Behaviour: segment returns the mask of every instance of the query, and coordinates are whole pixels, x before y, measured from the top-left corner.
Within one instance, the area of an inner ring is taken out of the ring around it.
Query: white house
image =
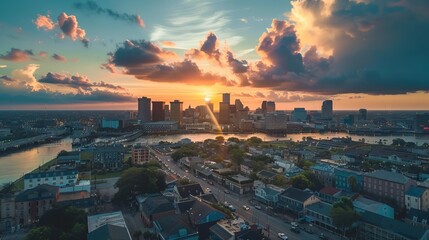
[[[59,170],[40,172],[35,172],[29,173],[24,175],[24,190],[30,189],[43,184],[47,184],[53,186],[63,187],[64,186],[71,186],[76,184],[78,177],[78,172],[75,168],[71,170]]]
[[[278,198],[278,197],[285,189],[272,185],[268,184],[266,186],[262,185],[255,189],[255,199],[266,204],[270,206],[275,207],[277,206]]]
[[[405,205],[407,210],[412,209],[416,209],[426,211],[429,209],[429,189],[421,187],[414,186],[410,186],[410,187],[405,194]]]

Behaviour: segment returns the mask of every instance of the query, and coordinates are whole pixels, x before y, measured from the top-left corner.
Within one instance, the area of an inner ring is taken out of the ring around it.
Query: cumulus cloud
[[[58,61],[66,61],[66,58],[63,56],[59,55],[55,53],[55,54],[52,55],[52,58]]]
[[[98,82],[94,82],[90,81],[87,77],[79,74],[73,75],[69,75],[57,73],[48,72],[46,75],[41,77],[38,81],[40,83],[53,84],[53,85],[57,84],[77,89],[81,91],[93,91],[93,88],[96,87],[109,89],[116,90],[125,90],[123,87],[103,82],[104,81]]]
[[[7,61],[20,62],[28,61],[31,58],[29,57],[34,55],[32,50],[23,50],[16,48],[10,48],[12,49],[5,54],[1,55],[0,54],[0,59],[7,60]]]
[[[127,22],[139,25],[142,28],[144,28],[144,22],[142,18],[138,15],[133,14],[121,13],[112,9],[100,7],[96,2],[92,1],[88,1],[84,2],[78,2],[73,5],[78,9],[91,11],[91,12],[99,14],[103,14],[112,18],[116,20],[126,21]]]
[[[127,40],[115,50],[115,52],[109,54],[108,62],[102,65],[102,67],[112,72],[115,72],[115,67],[123,67],[125,75],[126,74],[132,75],[139,79],[161,82],[173,82],[189,84],[206,85],[211,85],[217,83],[228,85],[233,85],[233,82],[224,77],[217,74],[202,71],[196,63],[190,59],[185,59],[181,61],[174,61],[177,57],[175,53],[162,49],[156,45],[154,43],[142,40],[138,41],[131,40]],[[209,46],[206,51],[210,52]]]
[[[120,87],[103,82],[92,83],[92,87],[84,89],[77,86],[80,84],[86,86],[91,85],[91,82],[86,77],[77,75],[71,76],[53,73],[49,73],[43,77],[48,82],[53,83],[49,85],[46,83],[37,81],[34,75],[39,66],[36,64],[31,64],[23,68],[12,71],[12,81],[4,79],[10,77],[0,77],[4,81],[0,81],[0,105],[13,105],[26,104],[78,104],[82,103],[109,102],[130,102],[134,100],[133,96],[126,92]],[[59,92],[49,87],[54,84],[60,84],[67,87],[76,86],[71,88],[76,91],[64,92]]]
[[[176,44],[174,42],[170,41],[164,41],[160,42],[166,47],[176,47]]]
[[[57,25],[61,31],[62,32],[56,34],[59,39],[63,39],[67,36],[74,41],[78,40],[81,41],[84,46],[88,48],[90,40],[86,36],[86,32],[84,29],[80,28],[78,24],[77,17],[73,15],[68,15],[63,11],[57,18],[57,24],[53,22],[49,15],[45,16],[39,15],[35,22],[37,29],[42,28],[47,31],[53,30]]]
[[[234,55],[230,49],[226,45],[221,51],[219,41],[217,37],[214,33],[210,32],[206,35],[206,39],[201,43],[200,49],[191,49],[186,53],[186,57],[193,59],[210,59],[214,60],[221,66],[228,66],[232,69],[233,73],[242,73],[246,72],[248,68],[248,64],[246,60],[240,60],[234,57]]]
[[[38,29],[42,28],[43,29],[46,31],[54,30],[55,24],[52,20],[49,15],[46,16],[42,15],[38,15],[37,19],[34,22],[37,28]]]
[[[144,40],[137,41],[133,40],[127,40],[120,46],[116,50],[111,56],[108,62],[117,66],[124,67],[132,67],[141,65],[158,63],[163,62],[165,58],[172,58],[176,57],[176,54],[170,51],[164,50],[152,43]]]

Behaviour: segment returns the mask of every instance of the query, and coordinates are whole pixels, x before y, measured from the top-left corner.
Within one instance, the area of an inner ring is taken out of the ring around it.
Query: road
[[[185,177],[196,182],[200,183],[203,189],[209,188],[211,191],[220,202],[224,202],[226,201],[236,207],[236,213],[245,220],[250,223],[259,224],[265,228],[269,226],[269,234],[265,229],[263,233],[273,238],[278,238],[277,234],[281,232],[286,234],[289,239],[293,240],[308,239],[308,240],[315,239],[319,239],[318,234],[312,234],[302,231],[299,233],[295,233],[290,230],[291,225],[276,217],[271,216],[264,211],[256,209],[249,203],[251,196],[241,196],[232,192],[228,194],[224,193],[225,188],[217,184],[211,185],[206,181],[182,170],[169,156],[164,156],[160,154],[157,154],[161,162],[165,163],[168,170],[168,168],[179,177]],[[335,239],[340,238],[334,236],[331,234],[324,232],[331,239]],[[318,233],[323,232],[318,229],[313,227],[313,232]],[[251,209],[246,210],[241,207],[246,204]]]

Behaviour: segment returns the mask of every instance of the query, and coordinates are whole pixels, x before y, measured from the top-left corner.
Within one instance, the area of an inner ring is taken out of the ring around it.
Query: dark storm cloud
[[[121,67],[133,67],[141,65],[159,63],[164,61],[163,58],[173,57],[176,55],[172,52],[163,50],[154,44],[148,41],[142,40],[139,41],[135,40],[126,40],[122,45],[117,48],[115,52],[111,54],[111,57],[108,62]]]
[[[1,55],[0,54],[0,59],[16,62],[21,62],[26,61],[30,59],[31,58],[29,57],[34,55],[32,50],[23,50],[16,48],[10,48],[12,49],[5,54]]]
[[[140,16],[138,15],[123,13],[121,13],[112,9],[100,7],[96,2],[92,1],[87,1],[85,2],[78,2],[73,5],[78,9],[84,10],[88,10],[98,14],[104,14],[116,20],[120,20],[139,25],[139,26],[143,28],[144,27],[144,23]]]
[[[2,75],[4,76],[0,76],[0,80],[1,78],[2,80],[11,82],[15,80],[14,79],[6,75]]]

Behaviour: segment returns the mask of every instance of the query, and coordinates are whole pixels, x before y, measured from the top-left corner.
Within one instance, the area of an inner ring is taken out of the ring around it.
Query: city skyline
[[[126,5],[115,1],[81,1],[71,2],[45,1],[38,3],[21,0],[3,4],[4,13],[0,19],[0,110],[72,110],[76,109],[123,110],[137,110],[137,97],[146,96],[156,101],[168,102],[179,99],[184,107],[202,105],[209,98],[217,111],[224,92],[231,93],[231,103],[240,98],[244,106],[255,109],[264,101],[274,101],[276,110],[291,110],[302,107],[308,110],[320,110],[322,101],[334,100],[334,110],[429,110],[428,55],[429,27],[428,3],[419,1],[309,1],[274,1],[268,4],[258,1],[165,1],[148,2],[128,1]]]

